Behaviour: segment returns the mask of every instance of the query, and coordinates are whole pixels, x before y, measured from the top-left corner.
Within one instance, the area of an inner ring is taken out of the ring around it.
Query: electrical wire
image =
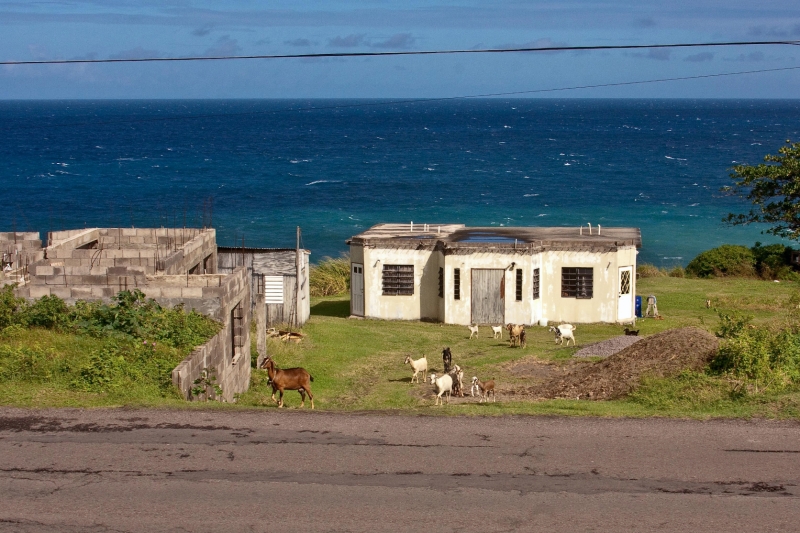
[[[800,41],[792,40],[782,41],[745,41],[635,45],[562,46],[475,49],[369,52],[341,52],[298,54],[249,55],[237,56],[233,55],[217,56],[196,56],[157,58],[153,57],[143,58],[74,59],[52,60],[0,61],[0,65],[38,65],[71,64],[125,63],[166,62],[214,61],[227,60],[280,59],[313,58],[375,57],[388,56],[437,55],[536,52],[548,52],[612,50],[655,49],[710,47],[785,45],[799,45]]]
[[[670,82],[764,73],[797,70],[800,66],[765,69],[664,78],[572,86],[564,87],[489,93],[442,97],[420,98],[367,102],[361,101],[348,104],[340,104],[324,106],[312,106],[279,110],[238,112],[240,113],[221,113],[144,118],[94,122],[76,122],[49,124],[48,127],[61,127],[109,125],[187,120],[224,117],[266,115],[277,113],[315,111],[411,104],[468,99],[486,98],[566,91]],[[38,125],[15,125],[4,127],[0,126],[0,131],[15,129],[28,129],[42,127]]]

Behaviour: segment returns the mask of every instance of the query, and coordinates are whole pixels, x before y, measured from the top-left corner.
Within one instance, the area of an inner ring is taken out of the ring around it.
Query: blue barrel
[[[637,295],[636,297],[635,295],[635,316],[638,318],[642,318],[642,297]]]

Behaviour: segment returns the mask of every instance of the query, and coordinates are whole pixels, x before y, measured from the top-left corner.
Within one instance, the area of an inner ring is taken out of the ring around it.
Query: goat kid
[[[491,328],[493,332],[493,338],[495,339],[499,338],[502,339],[502,333],[503,329],[502,325],[500,326],[491,326]]]
[[[421,372],[423,373],[423,380],[426,380],[427,370],[428,366],[426,357],[424,354],[420,359],[414,360],[409,356],[406,357],[404,364],[410,364],[413,371],[413,374],[411,379],[411,383],[413,383],[415,378],[417,379],[417,383],[420,383],[418,374]]]
[[[472,390],[477,390],[479,394],[480,398],[479,403],[483,402],[485,398],[488,403],[488,397],[490,393],[496,403],[495,384],[494,380],[489,380],[485,382],[480,381],[476,376],[472,376]]]
[[[429,377],[431,384],[435,386],[435,390],[436,396],[435,405],[443,404],[442,395],[446,394],[445,398],[448,404],[449,403],[449,399],[452,392],[453,382],[452,378],[449,374],[445,374],[442,376],[437,378],[435,373],[432,373]]]
[[[452,356],[450,348],[447,347],[442,350],[442,356],[444,368],[444,373],[449,373],[451,369],[452,365]]]
[[[468,328],[470,330],[470,334],[469,339],[473,339],[473,334],[477,339],[478,337],[478,326],[476,325],[472,325],[468,326]]]
[[[304,407],[306,393],[311,401],[311,409],[314,409],[314,402],[312,393],[310,388],[310,384],[315,379],[303,368],[278,369],[271,357],[268,357],[262,362],[261,369],[266,369],[269,377],[269,383],[272,388],[272,400],[278,403],[279,408],[283,408],[283,398],[284,390],[298,390],[301,397],[301,408]],[[275,391],[279,391],[279,401],[275,399]]]
[[[464,373],[459,365],[453,365],[452,370],[448,373],[451,377],[453,381],[452,394],[462,397],[464,396],[463,391],[463,379]]]

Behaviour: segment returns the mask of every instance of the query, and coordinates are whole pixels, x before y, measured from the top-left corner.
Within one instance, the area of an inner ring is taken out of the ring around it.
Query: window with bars
[[[523,278],[522,269],[516,269],[516,301],[522,301],[523,293]]]
[[[263,295],[264,293],[264,275],[262,274],[258,274],[260,275],[256,275],[256,294],[259,295]]]
[[[454,300],[460,300],[460,268],[456,268],[454,271],[454,287],[453,292]]]
[[[630,294],[631,288],[631,271],[623,270],[620,277],[620,294],[625,295]]]
[[[232,363],[236,364],[242,355],[245,335],[244,326],[244,311],[241,301],[231,310],[232,346]]]
[[[537,268],[533,270],[533,277],[532,281],[533,285],[533,299],[540,299],[540,270],[541,269]]]
[[[382,295],[414,295],[414,265],[384,265],[382,273]]]
[[[441,299],[442,298],[444,297],[444,269],[440,266],[438,273],[438,295]]]
[[[584,268],[562,267],[562,297],[568,297],[580,299],[591,299],[593,296],[593,268]]]

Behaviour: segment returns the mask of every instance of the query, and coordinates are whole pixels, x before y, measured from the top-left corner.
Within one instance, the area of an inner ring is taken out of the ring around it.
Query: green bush
[[[793,248],[779,244],[775,244],[764,246],[758,241],[751,249],[754,255],[756,263],[756,269],[761,277],[765,279],[775,279],[789,281],[800,281],[800,275],[792,269],[790,261]]]
[[[748,328],[723,343],[718,354],[712,362],[711,371],[728,374],[742,381],[745,386],[749,386],[756,392],[762,392],[769,389],[778,390],[800,383],[800,334],[790,330],[775,331],[765,328]]]
[[[655,265],[647,263],[644,263],[636,266],[637,274],[638,278],[643,278],[662,277],[666,276],[666,273]]]
[[[313,296],[331,296],[345,294],[349,291],[350,285],[350,261],[348,257],[343,257],[336,259],[328,257],[324,257],[320,263],[311,267],[309,284],[310,288],[310,294]]]
[[[755,267],[756,263],[754,254],[749,248],[739,245],[722,245],[722,246],[703,252],[693,259],[686,267],[686,273],[700,278],[730,276],[754,277],[756,273]]]
[[[13,291],[16,285],[12,284],[0,288],[0,330],[18,322],[19,312],[25,307],[26,303],[24,299],[16,297]]]

